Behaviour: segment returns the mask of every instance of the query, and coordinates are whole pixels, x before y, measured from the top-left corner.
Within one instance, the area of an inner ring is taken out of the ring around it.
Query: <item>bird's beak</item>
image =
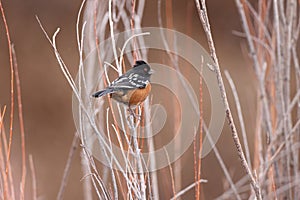
[[[155,71],[152,69],[150,69],[149,74],[153,74]]]

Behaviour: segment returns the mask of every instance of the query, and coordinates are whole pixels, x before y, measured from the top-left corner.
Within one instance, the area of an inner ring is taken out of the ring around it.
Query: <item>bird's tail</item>
[[[98,98],[99,97],[103,96],[107,94],[113,93],[113,89],[109,88],[107,88],[107,89],[99,91],[93,94],[92,97]]]

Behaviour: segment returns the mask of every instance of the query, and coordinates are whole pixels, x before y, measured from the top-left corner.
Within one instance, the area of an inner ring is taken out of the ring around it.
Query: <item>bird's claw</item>
[[[133,116],[134,119],[141,120],[141,115],[137,114],[130,108],[128,108],[129,115],[128,118],[128,120],[130,116]]]

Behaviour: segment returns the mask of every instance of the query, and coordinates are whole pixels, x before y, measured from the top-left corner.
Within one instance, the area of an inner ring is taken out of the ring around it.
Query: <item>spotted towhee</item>
[[[132,68],[112,82],[109,86],[104,89],[93,94],[92,96],[96,98],[109,94],[111,98],[115,99],[115,100],[128,106],[131,113],[133,113],[130,106],[136,106],[143,102],[147,97],[151,90],[150,78],[153,72],[154,72],[146,62],[142,60],[138,60]]]

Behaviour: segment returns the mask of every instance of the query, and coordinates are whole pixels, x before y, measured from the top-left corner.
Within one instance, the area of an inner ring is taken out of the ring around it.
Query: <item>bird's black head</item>
[[[140,65],[147,64],[145,61],[141,60],[137,60],[134,66],[135,67],[139,66]]]
[[[152,70],[150,66],[144,61],[142,60],[137,60],[134,66],[133,65],[133,69],[134,69],[136,73],[140,74],[146,77],[150,77],[154,72],[154,70]]]

